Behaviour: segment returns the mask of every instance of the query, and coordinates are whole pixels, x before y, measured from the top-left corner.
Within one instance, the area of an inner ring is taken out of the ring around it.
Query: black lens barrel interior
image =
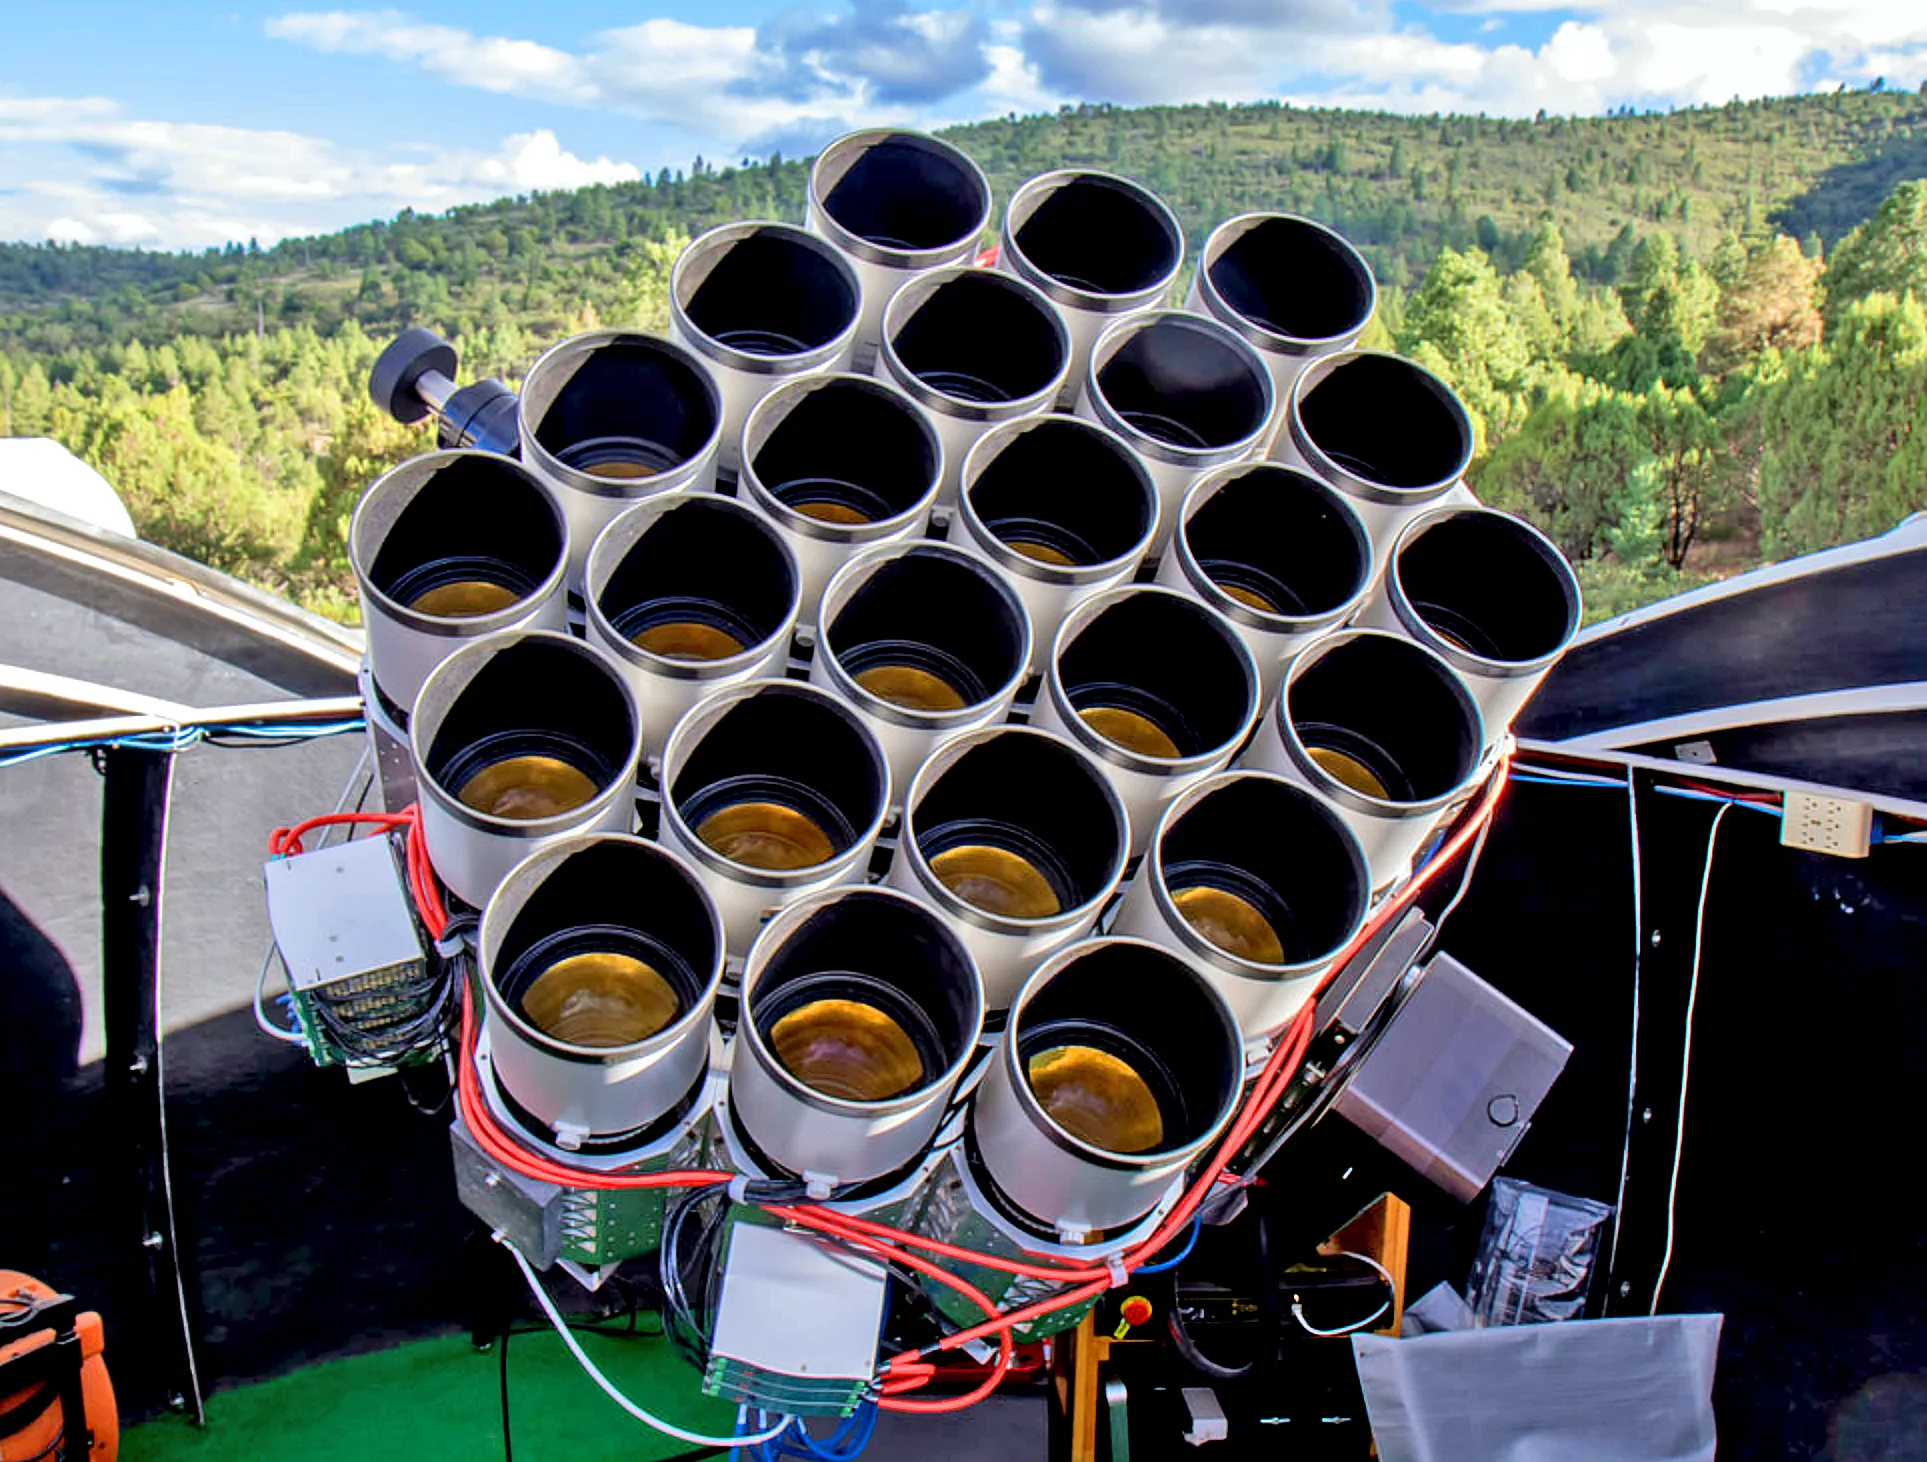
[[[781,629],[797,595],[795,577],[788,557],[760,522],[722,498],[706,501],[699,497],[666,511],[641,534],[612,571],[596,602],[617,633],[629,639],[659,624],[698,622],[729,633],[748,650]]]
[[[683,305],[684,313],[699,332],[720,343],[753,355],[770,357],[803,354],[829,344],[853,324],[860,304],[848,275],[817,248],[784,231],[762,230],[717,246],[718,257]]]
[[[1147,717],[1188,757],[1215,750],[1236,737],[1250,713],[1256,692],[1249,665],[1211,610],[1175,595],[1131,592],[1106,607],[1078,632],[1059,657],[1058,677],[1074,710],[1112,707]]]
[[[1458,786],[1472,770],[1480,749],[1475,710],[1449,668],[1420,647],[1390,635],[1367,635],[1333,646],[1290,680],[1286,689],[1287,705],[1300,739],[1309,747],[1335,750],[1363,764],[1396,802],[1419,802],[1442,796]]]
[[[1021,612],[990,568],[960,555],[909,552],[882,563],[856,588],[826,628],[826,645],[841,666],[852,677],[882,665],[906,666],[926,671],[949,684],[969,706],[987,700],[1009,684],[1026,662]]]
[[[1452,481],[1465,467],[1471,444],[1467,420],[1442,393],[1444,388],[1416,367],[1391,356],[1364,354],[1340,361],[1300,397],[1300,419],[1313,444],[1334,462],[1366,480],[1394,488],[1415,489]]]
[[[989,204],[980,178],[947,153],[916,137],[889,138],[872,143],[844,172],[821,202],[826,213],[851,234],[880,246],[911,250],[938,249],[970,238],[982,224]]]
[[[1187,545],[1204,574],[1223,589],[1255,595],[1285,617],[1311,617],[1342,608],[1363,587],[1370,569],[1369,546],[1325,488],[1287,468],[1258,464],[1226,482],[1195,510],[1183,528]]]
[[[1568,572],[1545,543],[1514,521],[1493,513],[1467,513],[1448,516],[1410,539],[1397,561],[1398,583],[1415,611],[1432,629],[1476,655],[1498,662],[1529,662],[1555,652],[1575,629],[1579,607]]]
[[[589,349],[543,411],[535,432],[538,442],[564,464],[586,471],[610,463],[635,464],[660,473],[693,458],[716,431],[719,421],[713,387],[687,359],[645,339],[624,337]]]
[[[1061,328],[1036,297],[1006,276],[983,270],[973,270],[946,279],[926,295],[893,339],[892,346],[905,367],[932,389],[965,401],[989,403],[1017,402],[1048,388],[1065,367],[1066,342]]]
[[[560,513],[546,494],[513,465],[481,456],[455,458],[434,471],[392,522],[368,571],[374,586],[390,599],[406,606],[434,588],[465,580],[483,580],[528,596],[553,572],[563,556],[564,533]]]
[[[768,801],[794,809],[817,822],[840,854],[877,818],[883,804],[886,772],[872,742],[839,710],[818,697],[771,687],[738,700],[711,725],[688,754],[669,791],[677,811],[693,830],[711,813],[746,801]]]
[[[990,532],[1001,541],[1030,543],[1056,550],[1076,565],[1091,566],[1119,559],[1143,542],[1155,512],[1155,501],[1128,450],[1111,437],[1073,421],[1045,421],[1014,436],[983,468],[968,490],[972,509]]]
[[[1209,268],[1211,284],[1226,303],[1241,316],[1284,336],[1302,340],[1325,340],[1364,325],[1374,297],[1373,285],[1358,256],[1328,232],[1304,220],[1279,217],[1256,222],[1225,247]]]
[[[513,756],[544,755],[563,760],[591,779],[600,790],[610,784],[628,759],[636,732],[632,706],[619,680],[586,654],[540,639],[522,639],[494,651],[455,697],[435,733],[427,754],[427,771],[445,789],[455,794],[477,771]]]
[[[936,485],[938,447],[911,404],[885,389],[839,379],[803,393],[753,453],[753,468],[759,480],[776,498],[792,506],[829,501],[855,509],[870,521],[883,521],[911,510]]]
[[[1170,445],[1199,451],[1231,446],[1253,435],[1264,425],[1269,408],[1268,381],[1256,362],[1215,331],[1175,318],[1158,319],[1130,334],[1099,367],[1095,376],[1102,399],[1127,423]]]
[[[1099,294],[1128,295],[1153,287],[1176,269],[1182,245],[1163,213],[1135,191],[1098,177],[1075,177],[1050,191],[1017,226],[1013,237],[1024,258],[1043,273],[1071,287]]]

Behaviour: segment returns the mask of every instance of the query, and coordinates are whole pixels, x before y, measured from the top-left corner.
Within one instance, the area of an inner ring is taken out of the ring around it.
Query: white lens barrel
[[[1010,585],[983,559],[945,543],[925,541],[871,549],[847,562],[825,590],[809,681],[846,701],[871,729],[889,760],[893,786],[901,796],[936,745],[960,732],[1003,723],[1028,672],[1033,634],[1024,605]],[[926,693],[938,687],[953,694],[958,704],[937,706]]]
[[[519,403],[522,461],[555,492],[570,522],[570,586],[578,589],[589,550],[606,524],[635,500],[671,490],[711,490],[714,486],[724,404],[714,377],[700,356],[670,340],[626,330],[597,330],[562,341],[534,362],[523,382]]]
[[[1090,356],[1097,339],[1121,319],[1167,306],[1183,260],[1183,232],[1173,212],[1155,194],[1129,179],[1089,170],[1058,170],[1029,179],[1010,199],[1002,223],[997,268],[1037,287],[1054,303],[1065,321],[1071,345],[1069,375],[1058,402],[1063,410],[1071,410],[1081,392]]]
[[[954,507],[964,460],[975,443],[997,424],[1050,411],[1066,387],[1071,363],[1069,335],[1056,309],[1040,291],[1012,276],[967,266],[928,273],[903,286],[887,308],[875,373],[905,392],[927,412],[944,444],[945,474],[937,505]]]
[[[861,310],[860,284],[844,255],[813,233],[786,223],[755,221],[721,225],[693,240],[676,260],[670,279],[670,337],[703,358],[718,386],[722,403],[717,465],[730,472],[738,466],[742,427],[751,409],[780,382],[799,375],[850,368]]]
[[[1157,488],[1141,460],[1117,434],[1081,418],[1052,413],[1001,424],[980,437],[963,465],[958,505],[946,528],[946,540],[984,557],[998,569],[1023,602],[1032,622],[1031,672],[1041,670],[1064,618],[1081,602],[1131,580],[1151,546],[1159,511]]]
[[[901,392],[868,376],[843,373],[800,378],[776,388],[751,411],[743,429],[739,497],[772,523],[795,557],[799,579],[799,626],[814,628],[824,588],[846,561],[865,548],[923,538],[944,470],[944,448],[931,418]]]
[[[590,553],[584,580],[586,638],[615,658],[637,701],[646,756],[657,762],[675,725],[700,699],[728,686],[783,673],[799,602],[798,574],[787,544],[767,520],[735,500],[710,492],[677,492],[645,499],[612,521]],[[676,628],[727,635],[717,646],[740,645],[739,651],[700,659],[677,649]]]
[[[1112,327],[1094,345],[1076,411],[1118,433],[1143,458],[1160,492],[1160,522],[1152,552],[1162,553],[1190,487],[1205,470],[1250,459],[1263,449],[1275,402],[1270,373],[1254,348],[1231,329],[1209,318],[1167,310],[1134,316]]]
[[[1171,950],[1212,983],[1234,1011],[1247,1042],[1275,1036],[1296,1016],[1337,953],[1361,928],[1370,902],[1370,874],[1356,838],[1336,813],[1304,787],[1264,772],[1230,772],[1194,785],[1168,807],[1144,862],[1119,910],[1113,932],[1145,939]]]
[[[1258,674],[1249,649],[1228,620],[1193,599],[1167,588],[1139,584],[1109,591],[1081,603],[1062,624],[1040,687],[1030,724],[1061,734],[1097,759],[1128,813],[1134,855],[1146,847],[1166,804],[1187,787],[1226,768],[1241,748],[1259,714]],[[1162,734],[1178,755],[1122,744],[1092,724],[1141,730],[1143,721]]]
[[[671,734],[662,759],[661,841],[687,859],[720,911],[729,956],[744,958],[765,921],[785,906],[821,889],[863,881],[890,799],[889,767],[877,740],[854,710],[827,693],[796,681],[770,679],[730,687],[698,702]],[[829,840],[831,857],[787,868],[733,859],[704,841],[700,831],[718,814],[750,804],[785,809],[807,819]]]
[[[885,310],[897,291],[920,273],[971,262],[991,218],[992,188],[977,164],[952,145],[922,133],[887,128],[849,133],[825,147],[811,168],[806,225],[845,255],[860,282],[863,309],[857,335],[856,365],[867,370],[879,341]]]
[[[743,971],[741,1019],[733,1049],[728,1099],[740,1132],[754,1144],[757,1156],[795,1176],[840,1185],[883,1177],[914,1162],[933,1138],[981,1033],[984,1010],[982,984],[968,952],[932,911],[893,889],[864,888],[828,890],[785,908],[759,936]],[[868,1100],[828,1093],[803,1081],[780,1056],[779,1022],[817,1002],[855,1002],[889,1017],[908,1038],[920,1065],[915,1085],[885,1098]]]
[[[1075,944],[1042,964],[1020,993],[972,1105],[970,1143],[999,1196],[1033,1224],[1062,1234],[1093,1233],[1133,1222],[1153,1208],[1173,1179],[1208,1147],[1231,1119],[1241,1090],[1244,1043],[1232,1013],[1216,990],[1183,960],[1159,946],[1135,939],[1107,938]],[[1120,1059],[1145,1081],[1158,1105],[1164,1133],[1154,1148],[1130,1153],[1112,1151],[1077,1136],[1050,1115],[1031,1084],[1030,1062],[1041,1053],[1067,1046],[1088,1046]]]
[[[988,1011],[1000,1017],[1042,958],[1088,934],[1122,878],[1129,850],[1129,825],[1121,803],[1096,762],[1061,737],[1028,727],[1002,726],[961,734],[940,746],[923,765],[906,795],[902,831],[887,882],[933,908],[972,954],[983,977]],[[1019,912],[1015,907],[1038,879],[1048,885],[1054,912]],[[1005,879],[995,883],[1000,858]],[[1013,870],[1009,854],[1023,861]]]
[[[1292,664],[1241,765],[1280,774],[1308,787],[1327,803],[1356,836],[1369,864],[1374,892],[1385,889],[1404,873],[1437,824],[1438,815],[1474,785],[1484,738],[1477,705],[1456,672],[1440,656],[1402,636],[1372,628],[1333,633],[1309,647]]]
[[[479,949],[493,1072],[506,1096],[564,1145],[648,1140],[652,1124],[680,1109],[702,1081],[708,1060],[715,997],[722,978],[723,946],[718,916],[688,864],[668,851],[626,834],[566,837],[537,851],[505,877],[483,915]],[[544,1029],[524,1002],[534,984],[558,963],[587,954],[619,955],[645,964],[659,975],[678,1001],[674,1019],[644,1039],[617,1045],[581,1045]]]
[[[1402,357],[1379,351],[1348,351],[1317,358],[1298,375],[1269,453],[1271,460],[1303,468],[1344,494],[1370,534],[1376,563],[1382,571],[1399,531],[1409,519],[1428,508],[1450,502],[1475,503],[1462,481],[1476,445],[1469,415],[1449,386],[1433,373]]]
[[[1268,702],[1291,657],[1318,636],[1349,621],[1360,608],[1373,578],[1370,541],[1354,512],[1336,491],[1297,469],[1261,462],[1236,464],[1201,475],[1183,501],[1178,521],[1155,581],[1190,595],[1227,617],[1251,651],[1260,673],[1261,698]]]
[[[565,574],[570,554],[569,526],[553,493],[521,464],[493,452],[436,451],[408,460],[377,479],[362,496],[349,526],[349,559],[356,577],[372,679],[403,725],[428,674],[465,643],[508,628],[566,628]],[[450,615],[414,608],[425,597],[464,584],[491,584],[516,595],[512,603],[487,613]]]
[[[1497,741],[1576,635],[1582,615],[1579,585],[1570,566],[1551,539],[1519,518],[1488,508],[1446,507],[1426,512],[1407,523],[1392,547],[1391,560],[1357,622],[1406,635],[1443,657],[1459,674],[1481,710],[1488,748]]]
[[[564,634],[543,630],[505,631],[467,646],[431,674],[418,699],[409,730],[427,852],[437,876],[462,902],[480,909],[509,872],[526,857],[563,838],[590,832],[630,832],[634,825],[637,770],[641,752],[639,723],[632,696],[616,664],[603,652]],[[511,817],[477,809],[462,800],[463,790],[491,767],[520,756],[564,763],[594,784],[594,794],[573,808],[543,816]]]
[[[1371,270],[1355,247],[1336,232],[1308,218],[1279,213],[1252,213],[1233,218],[1218,226],[1207,239],[1185,308],[1215,319],[1237,331],[1257,349],[1272,376],[1275,398],[1273,435],[1298,375],[1317,357],[1354,348],[1376,309],[1377,293]]]

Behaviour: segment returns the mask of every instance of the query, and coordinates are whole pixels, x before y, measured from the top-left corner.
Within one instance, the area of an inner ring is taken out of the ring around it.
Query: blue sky
[[[296,0],[204,6],[9,0],[0,5],[0,237],[188,247],[323,231],[409,207],[427,211],[515,192],[627,179],[692,160],[803,152],[853,125],[930,126],[1087,100],[1131,104],[1282,98],[1296,103],[1522,115],[1710,102],[1872,81],[1911,89],[1927,78],[1927,0],[1246,0],[662,0],[554,5],[424,0],[406,7],[325,9]]]

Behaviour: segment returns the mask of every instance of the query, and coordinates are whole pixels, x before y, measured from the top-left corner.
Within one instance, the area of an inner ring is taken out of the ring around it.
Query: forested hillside
[[[1596,616],[1755,561],[1881,530],[1927,502],[1927,438],[1913,429],[1927,398],[1927,187],[1906,181],[1927,174],[1927,95],[1848,92],[1666,114],[1520,120],[1310,111],[1275,105],[1124,110],[1095,107],[958,128],[951,136],[985,166],[1002,198],[1027,175],[1064,164],[1093,164],[1140,177],[1172,201],[1196,245],[1216,220],[1253,208],[1285,208],[1331,221],[1361,245],[1387,287],[1375,336],[1439,368],[1467,398],[1482,431],[1475,487],[1547,526],[1580,563]],[[194,255],[0,245],[0,434],[52,434],[95,463],[126,497],[145,535],[338,614],[353,613],[342,543],[348,509],[373,474],[426,441],[380,418],[361,391],[369,361],[393,328],[424,322],[459,337],[466,368],[514,379],[546,342],[596,322],[661,324],[668,267],[685,238],[727,218],[801,215],[805,165],[777,159],[365,224],[324,237]]]

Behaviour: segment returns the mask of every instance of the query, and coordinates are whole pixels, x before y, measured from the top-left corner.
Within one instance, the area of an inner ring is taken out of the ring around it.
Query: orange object
[[[1150,1301],[1142,1296],[1133,1295],[1126,1298],[1120,1306],[1120,1318],[1132,1327],[1142,1325],[1151,1318],[1153,1307]]]
[[[23,1462],[54,1457],[67,1425],[57,1380],[38,1379],[22,1389],[9,1391],[9,1365],[56,1344],[60,1336],[51,1324],[34,1330],[34,1315],[62,1298],[57,1291],[25,1274],[0,1269],[0,1339],[14,1333],[21,1337],[0,1346],[0,1418],[24,1407],[29,1413],[17,1427],[0,1421],[0,1462]],[[114,1462],[118,1449],[118,1414],[103,1354],[104,1336],[101,1316],[88,1310],[77,1315],[72,1330],[78,1342],[85,1423],[93,1435],[85,1462]],[[62,1454],[70,1462],[82,1462],[79,1453],[67,1448]],[[35,1404],[37,1394],[45,1396],[45,1405]]]

